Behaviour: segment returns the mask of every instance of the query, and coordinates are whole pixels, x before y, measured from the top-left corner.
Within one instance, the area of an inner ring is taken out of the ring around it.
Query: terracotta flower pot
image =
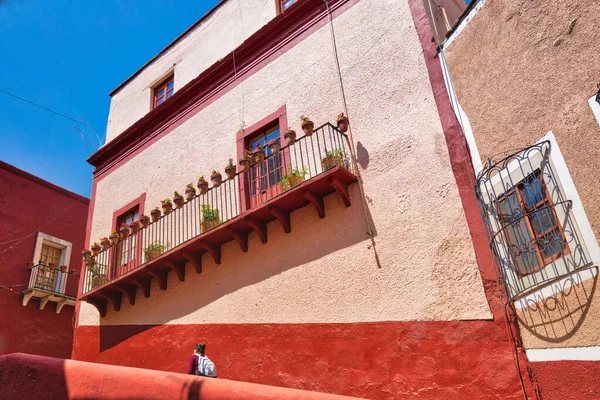
[[[242,168],[242,172],[246,172],[249,171],[251,165],[252,159],[251,161],[251,157],[247,156],[243,156],[239,161],[239,163]]]
[[[337,165],[339,166],[343,166],[343,162],[342,158],[338,156],[333,156],[332,155],[322,158],[322,166],[324,170],[331,168]]]
[[[91,249],[93,256],[97,256],[101,250],[103,248],[99,245],[92,245],[90,249]]]
[[[54,263],[50,263],[49,265],[49,269],[52,271],[54,271],[58,269],[57,265]]]
[[[272,139],[268,144],[269,148],[271,149],[272,153],[276,155],[280,153],[281,149],[281,144],[279,140],[280,139]]]
[[[156,208],[150,212],[151,216],[153,222],[157,222],[160,218],[161,217],[161,213],[160,209]]]
[[[286,189],[290,189],[298,185],[304,181],[304,178],[301,176],[291,176],[287,178],[287,185]]]
[[[189,202],[189,201],[193,200],[196,195],[196,191],[195,188],[191,187],[192,188],[188,187],[185,191],[185,200]]]
[[[148,226],[150,222],[150,217],[149,217],[146,215],[142,214],[139,219],[139,221],[141,229],[146,229]]]
[[[337,120],[337,126],[339,130],[343,133],[347,132],[348,130],[349,119],[343,114],[345,113],[342,113],[338,115]]]
[[[204,232],[209,230],[215,227],[219,224],[218,221],[210,220],[206,221],[202,221],[200,225],[200,228],[201,232]]]
[[[97,275],[92,278],[90,283],[92,288],[95,288],[103,285],[109,282],[106,276],[104,275]]]
[[[75,277],[79,276],[79,271],[75,269],[71,269],[69,272],[69,274],[73,275]]]
[[[203,180],[199,180],[197,184],[198,189],[200,190],[200,194],[203,195],[207,193],[209,185],[207,181]]]
[[[147,250],[144,252],[146,261],[150,261],[162,255],[163,251],[164,250],[157,249],[153,249],[151,250]]]
[[[225,172],[229,180],[230,179],[234,179],[236,175],[236,166],[234,165],[230,165],[225,168]]]
[[[113,246],[117,244],[119,240],[119,234],[117,233],[111,233],[111,236],[110,234],[109,239],[111,243]]]
[[[222,181],[222,175],[219,173],[213,173],[215,174],[211,174],[211,181],[213,185],[213,187],[218,187],[221,185]]]
[[[106,251],[111,245],[111,241],[107,238],[103,238],[100,243],[102,252],[103,251]]]
[[[303,131],[306,137],[307,136],[312,136],[314,129],[314,124],[312,121],[308,120],[309,121],[303,121],[301,125]]]
[[[129,235],[130,234],[130,230],[128,226],[124,224],[124,225],[121,226],[119,230],[119,237],[121,240],[125,240]]]
[[[175,204],[177,208],[181,208],[183,205],[185,201],[183,196],[179,195],[180,196],[174,196],[173,201]]]
[[[65,265],[61,266],[60,267],[60,271],[63,273],[67,272],[67,266]]]
[[[81,253],[85,261],[89,261],[91,257],[92,253],[90,250],[84,249]]]
[[[292,145],[295,143],[296,139],[296,132],[292,130],[288,130],[284,135],[284,139],[285,139],[288,145]]]
[[[163,202],[162,205],[163,214],[165,215],[169,215],[171,213],[172,209],[172,203],[168,202]]]
[[[264,149],[258,149],[254,150],[252,154],[253,154],[254,162],[258,164],[263,163],[265,159],[265,156]]]
[[[131,235],[136,235],[140,229],[140,225],[138,221],[132,221],[129,226],[131,233]]]
[[[34,266],[35,265],[31,262],[28,262],[26,263],[27,269],[32,270]]]

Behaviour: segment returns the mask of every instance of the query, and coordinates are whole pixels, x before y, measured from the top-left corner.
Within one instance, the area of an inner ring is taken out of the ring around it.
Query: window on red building
[[[248,150],[252,153],[259,145],[264,147],[266,161],[252,169],[250,193],[253,200],[253,205],[260,203],[260,201],[254,201],[262,198],[272,198],[280,192],[280,184],[282,176],[281,155],[271,157],[272,153],[271,149],[266,145],[273,140],[280,140],[280,128],[278,124],[269,128],[261,130],[248,139]]]
[[[137,245],[135,236],[131,236],[126,240],[121,243],[117,250],[118,267],[127,266],[134,262],[136,257]],[[117,227],[114,228],[117,230],[124,224],[130,225],[130,223],[139,219],[139,206],[135,206],[135,207],[123,214],[117,218]]]
[[[174,91],[174,76],[172,75],[160,84],[154,88],[153,103],[153,108],[154,108],[161,104],[173,95]]]

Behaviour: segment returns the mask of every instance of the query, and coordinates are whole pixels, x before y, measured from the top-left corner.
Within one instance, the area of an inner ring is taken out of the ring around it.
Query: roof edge
[[[43,179],[37,176],[16,167],[0,160],[0,168],[29,180],[73,199],[89,205],[90,199],[68,190]]]
[[[109,93],[111,97],[123,88],[127,84],[140,74],[144,69],[152,63],[159,58],[176,44],[184,37],[213,14],[217,10],[229,0],[222,0],[182,33],[178,36],[166,46],[158,53],[137,70],[130,76]]]

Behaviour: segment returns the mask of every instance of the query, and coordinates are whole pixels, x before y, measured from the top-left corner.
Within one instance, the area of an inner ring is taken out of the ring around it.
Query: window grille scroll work
[[[572,212],[572,201],[566,198],[558,176],[551,162],[551,142],[544,141],[513,154],[497,162],[489,161],[483,170],[478,174],[475,190],[487,235],[497,268],[497,272],[503,281],[509,298],[513,299],[533,291],[589,264],[589,259]]]

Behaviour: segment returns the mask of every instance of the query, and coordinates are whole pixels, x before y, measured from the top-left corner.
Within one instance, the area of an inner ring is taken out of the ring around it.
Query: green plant
[[[233,167],[234,165],[233,160],[231,157],[228,161],[228,165],[229,167]]]
[[[212,170],[212,175],[220,175],[220,173],[215,170]]]
[[[290,186],[293,186],[295,181],[294,177],[298,177],[304,180],[304,179],[308,172],[307,172],[306,168],[299,169],[297,168],[293,170],[292,171],[289,167],[288,169],[288,173],[282,175],[281,180],[281,184],[284,190],[286,190],[290,188]]]
[[[173,197],[178,197],[181,195],[176,191],[175,190]]]
[[[337,148],[329,151],[327,151],[327,157],[336,157],[345,158],[345,153],[344,149],[341,148]]]
[[[207,182],[206,181],[204,177],[204,175],[201,175],[199,179],[199,181]]]
[[[111,233],[111,235],[118,235],[118,232],[116,230],[112,230]]]
[[[306,116],[302,115],[304,116],[301,116],[300,118],[303,122],[310,121],[310,118]]]
[[[201,204],[201,208],[203,219],[203,221],[218,221],[218,210],[216,207],[215,209],[211,208],[208,204],[203,204],[202,206]]]
[[[165,198],[167,199],[161,200],[162,205],[163,204],[171,204],[171,199],[169,198]]]
[[[186,188],[192,189],[196,189],[195,188],[192,183],[190,183],[186,185]]]
[[[162,252],[169,247],[170,243],[164,244],[161,243],[163,242],[157,241],[154,242],[149,244],[145,247],[144,251],[158,251]]]
[[[256,150],[263,151],[264,151],[264,148],[259,142],[256,147]]]

